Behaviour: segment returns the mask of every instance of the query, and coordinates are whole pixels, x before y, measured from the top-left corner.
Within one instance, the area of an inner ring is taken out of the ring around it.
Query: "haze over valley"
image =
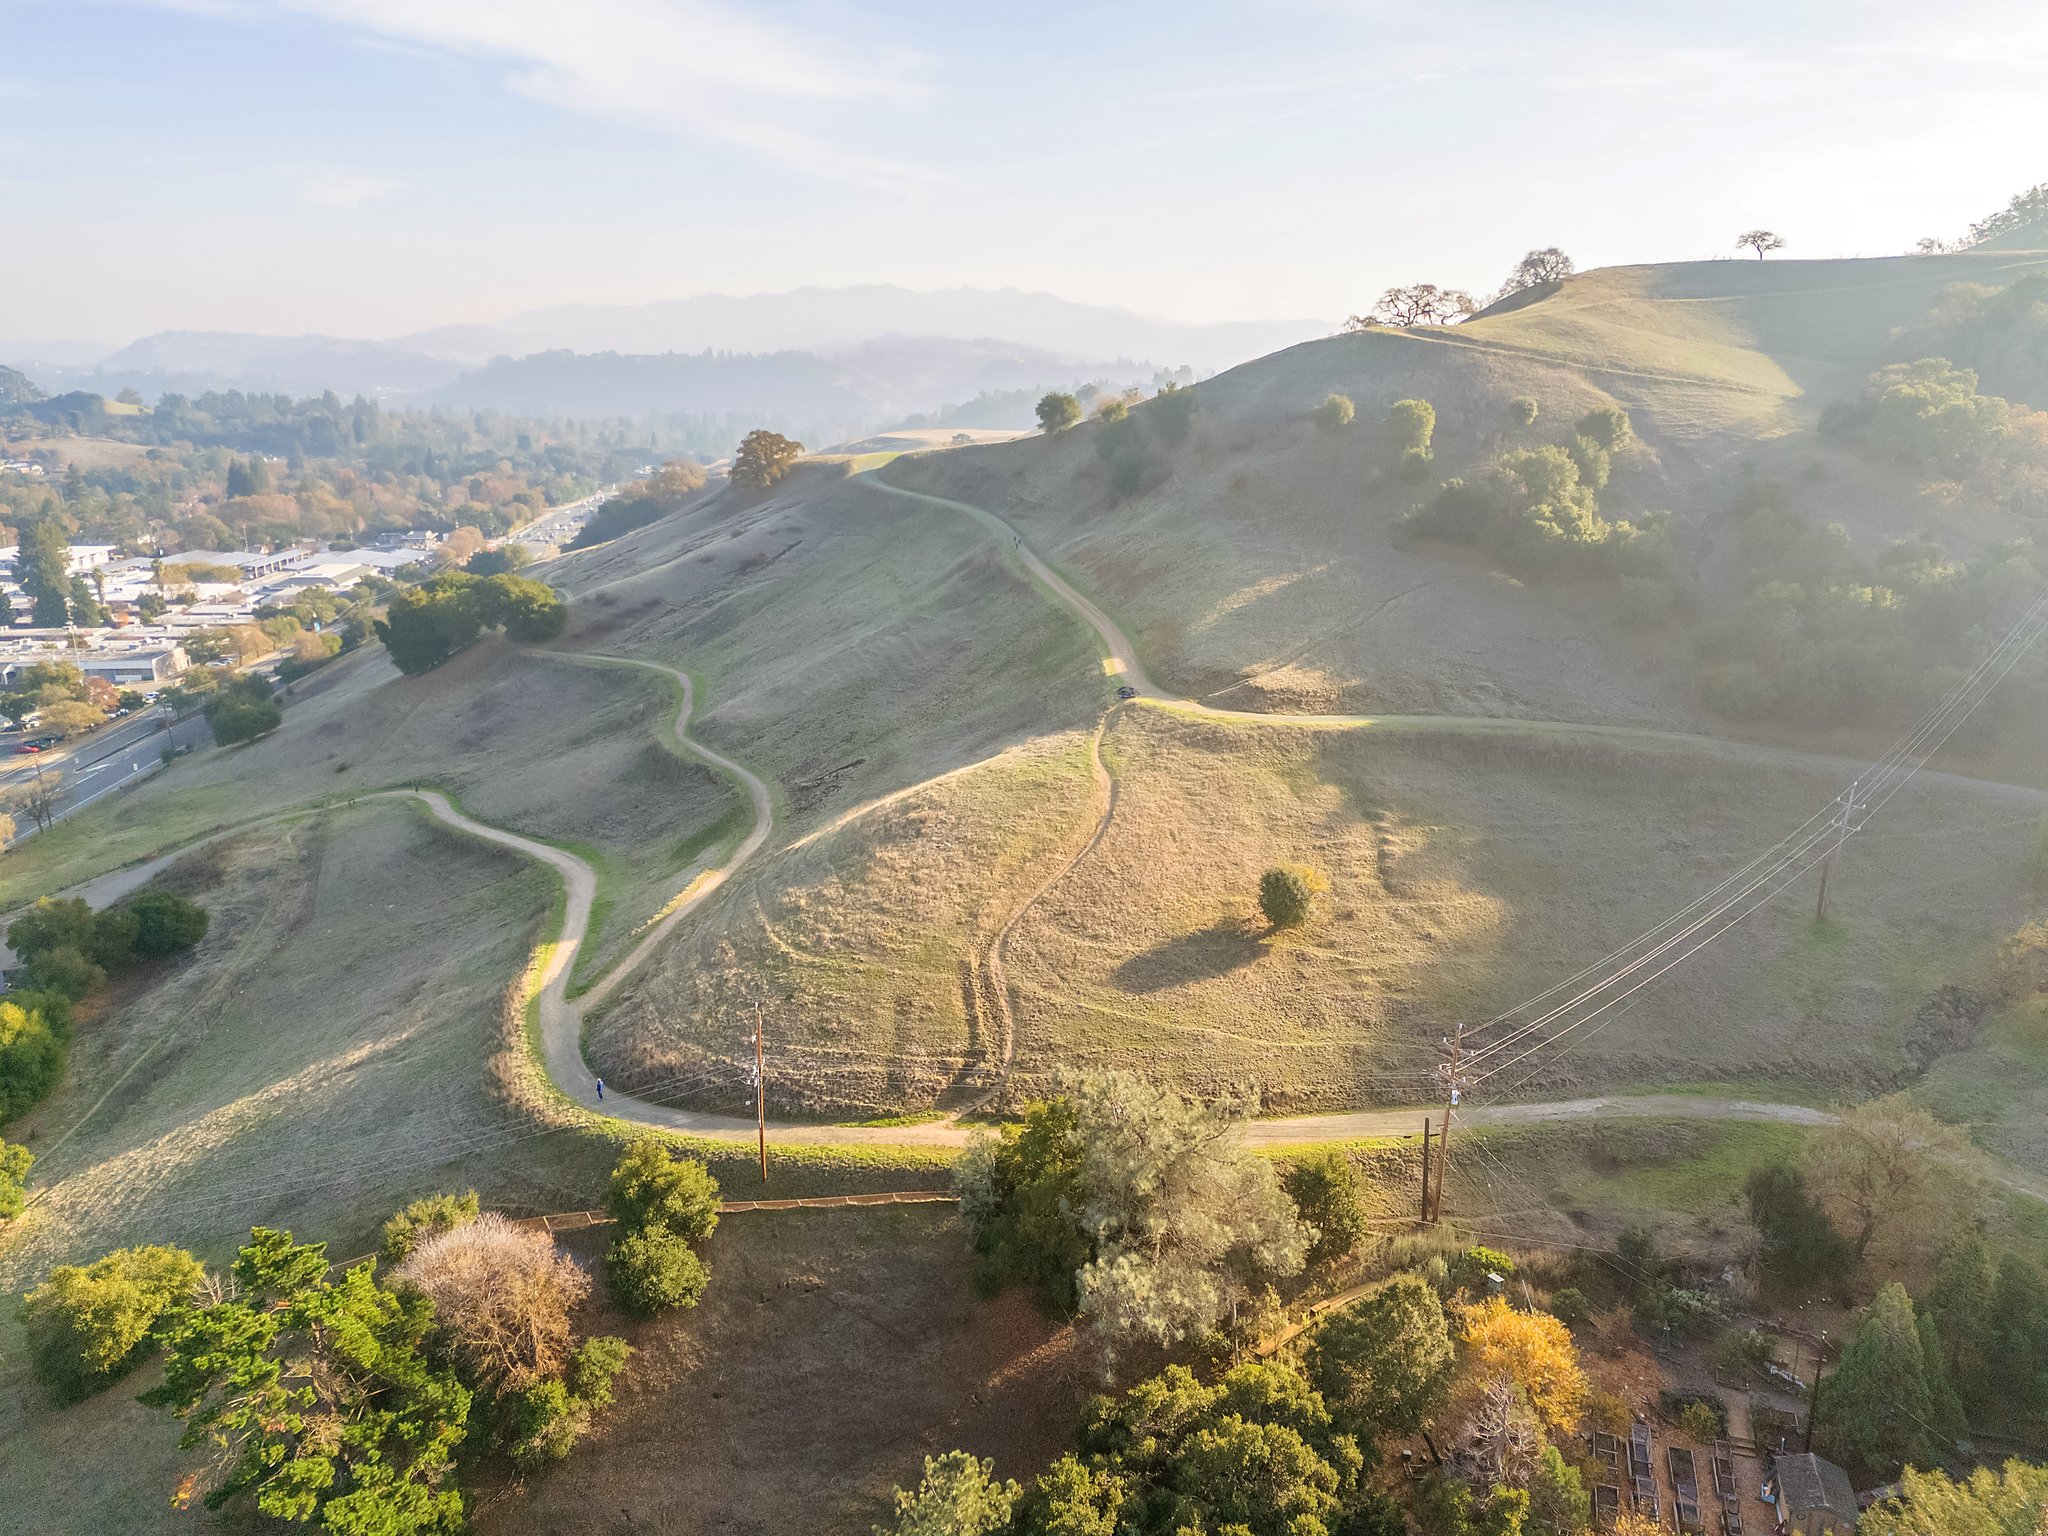
[[[1370,9],[1139,6],[1083,18],[855,6],[4,0],[12,206],[0,383],[0,1533],[247,1531],[715,1536],[1646,1536],[1653,1530],[1907,1536],[2037,1530],[2048,1518],[2048,192],[2031,126],[2048,79],[2040,19],[1996,4],[1631,18],[1452,5],[1416,40]]]

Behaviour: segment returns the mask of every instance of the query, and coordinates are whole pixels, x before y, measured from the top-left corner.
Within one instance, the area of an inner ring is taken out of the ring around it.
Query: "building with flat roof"
[[[150,686],[172,681],[188,667],[189,661],[181,646],[173,646],[81,655],[76,660],[81,672],[88,676],[97,676],[118,687]]]

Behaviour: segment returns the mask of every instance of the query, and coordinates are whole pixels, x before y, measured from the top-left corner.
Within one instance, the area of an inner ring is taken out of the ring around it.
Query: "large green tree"
[[[1083,416],[1079,400],[1071,393],[1054,391],[1046,394],[1036,403],[1035,414],[1041,429],[1049,435],[1077,425]]]
[[[452,1483],[453,1459],[468,1422],[472,1396],[451,1371],[431,1364],[424,1347],[433,1325],[432,1306],[422,1295],[381,1290],[368,1260],[330,1281],[325,1245],[297,1245],[287,1232],[257,1228],[233,1265],[235,1292],[179,1310],[162,1330],[166,1373],[142,1400],[168,1409],[184,1421],[183,1447],[211,1447],[208,1509],[247,1495],[262,1516],[318,1526],[336,1536],[456,1536],[464,1527],[464,1500]]]
[[[1921,1336],[1912,1302],[1901,1284],[1893,1283],[1881,1290],[1860,1320],[1836,1367],[1820,1382],[1814,1425],[1814,1446],[1869,1480],[1881,1481],[1895,1475],[1903,1464],[1930,1465],[1940,1461],[1935,1425],[1936,1404],[1928,1382]]]
[[[1244,1151],[1238,1131],[1247,1110],[1241,1103],[1194,1104],[1129,1073],[1092,1071],[1059,1079],[1066,1111],[1041,1115],[1032,1144],[1015,1137],[976,1139],[959,1171],[963,1208],[984,1252],[1009,1251],[1014,1273],[1049,1277],[1072,1257],[1083,1256],[1073,1293],[1107,1351],[1136,1338],[1171,1344],[1214,1328],[1230,1316],[1255,1283],[1301,1271],[1313,1232],[1299,1219],[1271,1164]],[[1029,1227],[1032,1251],[1019,1250]]]
[[[767,490],[781,479],[803,451],[804,444],[765,429],[755,429],[747,434],[735,453],[728,477],[733,485],[752,490]]]
[[[1369,1442],[1415,1434],[1445,1403],[1456,1360],[1448,1320],[1437,1292],[1414,1272],[1395,1275],[1357,1303],[1332,1314],[1313,1331],[1306,1359],[1307,1375],[1340,1422]]]
[[[2001,1468],[1979,1467],[1960,1483],[1943,1472],[1906,1468],[1895,1495],[1871,1506],[1858,1525],[1859,1536],[2036,1536],[2048,1520],[2048,1468],[2009,1459]]]
[[[484,629],[502,627],[513,640],[536,643],[559,637],[567,625],[567,604],[546,584],[509,573],[480,578],[461,571],[449,571],[393,595],[375,629],[399,669],[411,676],[434,668],[474,641]]]
[[[1272,1363],[1238,1366],[1207,1387],[1178,1365],[1114,1398],[1097,1397],[1084,1412],[1077,1450],[1054,1464],[1019,1503],[1016,1525],[1022,1536],[1180,1536],[1184,1533],[1249,1533],[1253,1536],[1327,1536],[1333,1532],[1377,1532],[1387,1529],[1382,1501],[1361,1482],[1366,1459],[1354,1438],[1337,1427],[1319,1396],[1291,1366]]]

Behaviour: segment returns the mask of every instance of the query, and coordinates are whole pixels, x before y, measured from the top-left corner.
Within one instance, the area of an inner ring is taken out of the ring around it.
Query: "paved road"
[[[167,728],[155,713],[94,734],[70,750],[28,756],[10,755],[0,771],[0,793],[24,791],[40,774],[56,785],[55,820],[63,819],[156,772],[162,766],[161,751],[170,743],[186,749],[202,745],[211,735],[203,719],[192,717]],[[36,830],[17,812],[17,821],[23,823],[17,841],[35,835]]]

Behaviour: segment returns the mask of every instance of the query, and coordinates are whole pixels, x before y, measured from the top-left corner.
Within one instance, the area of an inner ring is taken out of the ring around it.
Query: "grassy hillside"
[[[1703,701],[1695,673],[1698,639],[1741,601],[1744,521],[1765,505],[1818,527],[1837,522],[1866,561],[1895,539],[1926,537],[1953,556],[1976,560],[2007,540],[2040,538],[2039,523],[1937,469],[1908,470],[1883,453],[1819,436],[1821,412],[1854,395],[1949,283],[2001,283],[2048,267],[2037,253],[1812,263],[1734,261],[1595,271],[1456,327],[1412,333],[1380,329],[1303,344],[1196,386],[1190,431],[1177,443],[1156,429],[1153,405],[1132,413],[1145,466],[1136,490],[1116,489],[1100,422],[1047,438],[899,458],[884,473],[893,484],[972,502],[1005,517],[1133,633],[1158,679],[1179,692],[1255,710],[1430,712],[1654,724],[1862,751],[1888,730],[1825,737],[1808,724],[1715,716]],[[1626,408],[1636,432],[1598,498],[1602,516],[1641,523],[1668,513],[1670,564],[1665,583],[1630,595],[1611,574],[1531,571],[1489,551],[1404,532],[1401,519],[1451,477],[1482,481],[1503,452],[1572,443],[1578,418],[1606,404]],[[1434,460],[1420,476],[1406,473],[1384,415],[1402,397],[1435,406]],[[1317,430],[1310,413],[1331,392],[1355,401],[1358,420],[1340,431]],[[1540,408],[1534,424],[1515,425],[1508,402],[1526,396]],[[1999,771],[2026,772],[2017,753],[2007,753]]]
[[[1546,988],[1719,879],[1839,789],[1837,772],[1732,749],[1595,740],[1497,727],[1448,732],[1236,726],[1142,708],[1117,713],[1103,746],[1117,783],[1116,811],[1101,842],[1018,917],[1003,962],[1017,1030],[1016,1082],[1027,1090],[1060,1065],[1131,1065],[1208,1092],[1254,1082],[1272,1112],[1427,1098],[1440,1034]],[[619,1082],[670,1077],[704,1051],[745,1054],[754,1000],[765,1001],[795,1069],[775,1079],[784,1107],[866,1114],[953,1101],[989,1046],[985,955],[992,932],[1092,834],[1085,762],[1071,749],[997,759],[823,834],[773,859],[666,950],[592,1035],[594,1055]],[[2025,917],[2032,894],[2024,840],[2040,802],[1933,782],[1903,794],[1843,861],[1828,929],[1813,928],[1809,893],[1796,893],[1650,992],[1582,1049],[1520,1087],[1524,1097],[1690,1080],[1827,1102],[1911,1081],[1920,1010],[1944,983],[1976,984],[1998,939]],[[1317,865],[1333,887],[1305,931],[1271,936],[1254,903],[1260,871],[1283,861]]]
[[[695,729],[706,739],[781,785],[783,830],[794,837],[875,796],[892,793],[1040,734],[1090,725],[1109,691],[1090,637],[1018,580],[997,543],[956,515],[873,494],[830,465],[795,474],[778,494],[752,506],[719,497],[600,548],[548,565],[546,575],[574,599],[567,648],[645,657],[686,668],[703,688]]]
[[[598,966],[621,951],[633,928],[656,914],[693,867],[744,830],[745,800],[723,778],[677,750],[670,734],[676,704],[672,688],[655,674],[581,664],[500,641],[485,641],[421,678],[402,678],[374,646],[315,676],[277,734],[242,749],[204,749],[140,790],[110,800],[9,852],[0,865],[0,907],[8,908],[220,827],[286,808],[402,783],[446,787],[474,816],[574,847],[597,867],[602,885],[597,938],[584,962]]]

